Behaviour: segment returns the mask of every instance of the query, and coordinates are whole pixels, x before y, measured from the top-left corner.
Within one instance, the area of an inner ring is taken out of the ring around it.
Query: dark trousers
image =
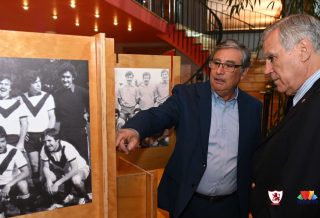
[[[239,201],[237,193],[234,194],[229,196],[222,199],[214,200],[211,201],[207,199],[202,198],[196,195],[194,195],[183,212],[181,216],[178,217],[181,218],[238,218],[240,217],[239,206]]]

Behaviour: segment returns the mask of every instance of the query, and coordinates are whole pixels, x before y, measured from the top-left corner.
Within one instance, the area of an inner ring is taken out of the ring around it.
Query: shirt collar
[[[54,151],[52,153],[58,152],[62,150],[61,140],[59,140],[58,143],[59,143],[58,148]]]
[[[28,92],[28,97],[36,96],[40,96],[41,94],[41,92],[34,94],[33,94],[30,92]]]
[[[320,77],[320,69],[319,69],[312,75],[308,78],[298,90],[293,99],[293,106],[295,106],[299,101],[312,86]]]
[[[6,153],[8,149],[7,150],[7,145],[4,150],[2,151],[4,152],[0,152],[0,154],[5,154]]]
[[[9,95],[3,98],[0,97],[0,100],[6,100],[11,99],[11,96]]]
[[[216,101],[231,102],[235,100],[236,101],[238,97],[239,91],[238,87],[237,86],[234,92],[234,96],[230,99],[226,101],[221,97],[212,89],[213,100],[214,99]]]

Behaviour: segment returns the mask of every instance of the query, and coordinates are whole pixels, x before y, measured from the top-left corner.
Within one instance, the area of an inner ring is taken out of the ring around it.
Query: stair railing
[[[170,25],[169,34],[173,35],[177,32],[185,31],[175,38],[177,44],[186,45],[186,51],[196,57],[198,62],[201,60],[201,64],[212,51],[217,43],[221,42],[223,29],[222,28],[222,24],[217,15],[209,8],[204,0],[136,0],[145,7],[162,18],[168,21]],[[196,47],[200,47],[200,50]],[[203,51],[209,51],[207,52],[201,52]]]
[[[241,10],[239,15],[235,14],[230,17],[230,11],[231,7],[225,4],[209,0],[135,0],[154,13],[166,20],[177,28],[170,28],[171,31],[179,31],[179,29],[185,29],[188,36],[195,39],[195,43],[201,43],[203,50],[209,50],[206,55],[211,53],[216,44],[225,39],[229,38],[236,39],[249,48],[254,51],[258,50],[261,32],[268,26],[280,18],[245,9]],[[182,40],[188,40],[181,36],[176,40],[181,40],[177,43],[186,43]],[[194,46],[189,46],[188,48],[194,48]],[[199,53],[200,57],[204,53]],[[206,59],[202,57],[201,61]]]
[[[211,61],[211,56],[208,56],[205,61],[192,75],[189,79],[184,82],[184,84],[188,84],[192,83],[203,82],[207,81],[209,77],[208,77],[210,70],[209,65],[210,59]]]
[[[239,41],[247,47],[254,51],[258,50],[260,40],[260,36],[263,30],[268,26],[276,21],[281,17],[277,17],[246,9],[242,9],[239,14],[234,14],[230,16],[231,7],[225,4],[210,0],[208,0],[207,4],[210,9],[216,14],[221,21],[223,26],[223,39],[230,38],[235,39]]]
[[[204,49],[209,51],[209,54],[214,49],[215,45],[221,41],[223,29],[222,28],[222,24],[218,17],[207,5],[203,0],[175,0],[175,17],[174,24],[176,25],[176,29],[185,29],[188,37],[193,37],[197,40],[196,43],[201,43]]]

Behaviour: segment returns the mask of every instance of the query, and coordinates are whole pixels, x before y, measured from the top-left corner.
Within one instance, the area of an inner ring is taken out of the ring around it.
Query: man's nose
[[[225,67],[221,64],[217,67],[216,72],[218,74],[224,74],[225,73],[224,68]]]
[[[271,63],[269,63],[271,62],[267,60],[265,66],[264,74],[268,75],[269,74],[273,72],[273,67]]]

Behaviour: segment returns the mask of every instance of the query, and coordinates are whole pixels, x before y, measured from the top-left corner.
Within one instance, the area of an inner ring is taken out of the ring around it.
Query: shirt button
[[[207,166],[205,162],[203,162],[202,166],[205,168]]]
[[[251,188],[253,189],[257,186],[256,185],[253,181],[251,184]]]

